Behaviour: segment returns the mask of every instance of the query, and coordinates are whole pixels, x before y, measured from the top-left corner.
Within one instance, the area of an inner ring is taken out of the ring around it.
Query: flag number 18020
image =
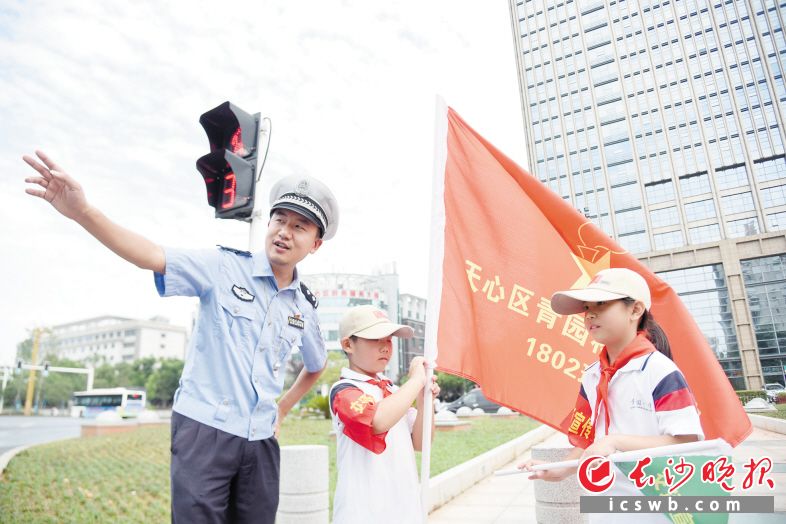
[[[572,357],[568,358],[562,350],[555,350],[547,343],[542,343],[538,346],[536,338],[528,338],[527,341],[529,345],[527,352],[528,358],[533,356],[540,362],[546,364],[550,363],[551,367],[557,370],[562,370],[564,374],[580,382],[583,371],[582,363],[577,359]]]

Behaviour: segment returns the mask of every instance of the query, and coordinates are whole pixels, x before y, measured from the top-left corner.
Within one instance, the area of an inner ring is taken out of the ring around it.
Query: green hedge
[[[767,395],[765,391],[761,390],[738,390],[736,392],[740,400],[743,405],[753,398],[761,398],[767,401]]]

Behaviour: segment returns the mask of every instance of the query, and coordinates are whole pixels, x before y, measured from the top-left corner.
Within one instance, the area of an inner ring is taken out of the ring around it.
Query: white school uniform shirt
[[[694,398],[676,364],[662,353],[656,352],[632,359],[614,374],[608,386],[608,400],[610,411],[609,435],[621,434],[651,436],[664,435],[697,435],[700,441],[704,436]],[[586,369],[582,379],[580,395],[585,398],[591,410],[596,441],[606,435],[604,407],[600,404],[598,413],[594,413],[598,384],[600,380],[600,362],[595,362]],[[671,522],[664,514],[619,513],[615,514],[589,514],[589,523],[626,523],[634,521],[638,524],[665,523]],[[628,478],[614,466],[615,480],[610,490],[598,496],[641,496],[642,494]]]
[[[411,435],[417,413],[413,407],[384,436],[385,449],[377,454],[358,443],[345,433],[345,425],[334,409],[333,401],[338,391],[348,388],[356,388],[366,395],[372,396],[376,404],[384,398],[381,388],[367,382],[373,378],[344,367],[341,373],[341,379],[330,388],[331,412],[337,443],[337,465],[338,475],[333,504],[333,524],[365,524],[369,522],[380,524],[422,523],[418,475]],[[398,388],[392,384],[387,390],[395,392]],[[382,374],[375,378],[386,379]]]
[[[613,375],[608,387],[608,400],[610,411],[610,424],[608,434],[657,435],[698,435],[701,441],[704,437],[694,399],[681,372],[673,361],[659,352],[655,352],[632,359]],[[600,380],[600,362],[595,362],[586,369],[582,381],[582,388],[590,407],[594,411],[597,395],[597,386]],[[592,413],[596,439],[606,435],[604,407],[601,403],[598,413]]]

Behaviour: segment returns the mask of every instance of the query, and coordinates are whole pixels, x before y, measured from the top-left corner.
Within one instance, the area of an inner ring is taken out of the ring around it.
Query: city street
[[[1,416],[0,421],[0,455],[12,449],[20,446],[50,442],[80,436],[80,419],[69,417],[53,417],[33,416],[29,417],[19,416]]]

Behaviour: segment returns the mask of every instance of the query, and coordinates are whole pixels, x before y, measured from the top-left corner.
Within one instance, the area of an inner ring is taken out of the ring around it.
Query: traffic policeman
[[[315,384],[327,361],[316,312],[317,300],[300,279],[295,265],[336,234],[339,215],[336,199],[326,185],[309,176],[290,176],[273,185],[270,197],[270,216],[263,251],[253,253],[222,247],[204,250],[165,248],[113,222],[88,202],[80,185],[42,152],[36,151],[37,158],[22,157],[39,174],[25,180],[40,187],[25,189],[28,194],[48,200],[58,212],[77,222],[112,251],[137,266],[154,271],[155,284],[160,296],[195,296],[200,298],[199,316],[189,343],[189,350],[173,406],[171,452],[172,522],[274,522],[278,504],[280,455],[276,438],[281,421],[292,407]],[[293,352],[300,352],[305,367],[282,397],[285,365]]]

